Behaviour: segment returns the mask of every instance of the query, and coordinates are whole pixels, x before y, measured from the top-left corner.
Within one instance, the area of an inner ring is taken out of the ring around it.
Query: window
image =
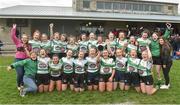
[[[105,2],[105,9],[110,9],[111,11],[112,7],[112,3],[110,2]]]
[[[83,8],[90,8],[90,1],[88,0],[84,0],[83,3]]]
[[[146,4],[144,6],[144,11],[149,11],[150,9],[150,5]]]
[[[138,4],[133,4],[133,9],[134,11],[138,11]]]
[[[28,27],[28,20],[26,19],[7,19],[7,23],[6,23],[9,28],[10,26],[11,28],[12,24],[16,23],[18,27]]]
[[[120,3],[120,9],[125,9],[125,3]]]
[[[143,4],[139,4],[139,11],[144,11],[144,7],[143,9],[144,5]]]
[[[173,6],[168,6],[168,10],[173,10]]]
[[[119,3],[114,2],[113,5],[113,9],[115,10],[119,10],[120,6],[119,7]]]
[[[126,10],[131,10],[131,3],[126,3]]]
[[[96,4],[97,8],[98,9],[104,9],[104,3],[102,2],[97,2],[97,6]]]
[[[151,11],[154,12],[161,12],[161,6],[159,5],[151,5]]]

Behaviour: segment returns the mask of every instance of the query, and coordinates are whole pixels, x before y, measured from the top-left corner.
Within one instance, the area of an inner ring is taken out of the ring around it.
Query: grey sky
[[[0,0],[0,8],[1,8],[17,5],[37,5],[52,6],[66,6],[71,7],[72,5],[72,0]],[[159,1],[168,2],[172,2],[179,3],[180,4],[180,0],[145,0],[148,1]],[[179,6],[179,13],[180,11],[180,5]]]

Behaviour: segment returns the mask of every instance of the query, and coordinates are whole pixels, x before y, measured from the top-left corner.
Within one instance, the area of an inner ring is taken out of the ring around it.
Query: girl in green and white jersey
[[[153,85],[153,79],[151,71],[152,65],[153,65],[152,60],[151,51],[150,53],[149,47],[145,48],[148,50],[142,52],[142,59],[139,64],[138,68],[139,76],[140,74],[141,85],[140,83],[142,93],[147,93],[145,94],[151,95],[153,94],[158,90],[154,88]]]
[[[55,32],[53,35],[53,38],[51,42],[51,57],[50,55],[51,59],[54,54],[58,55],[59,58],[60,56],[60,54],[59,54],[61,51],[61,47],[60,36],[59,32]]]
[[[60,58],[67,56],[66,55],[67,48],[67,44],[66,39],[67,41],[67,35],[65,34],[61,34],[60,37],[60,46],[61,44],[60,49]]]
[[[97,38],[97,42],[96,46],[97,50],[101,52],[105,49],[107,48],[105,47],[107,47],[105,42],[103,42],[103,37],[102,36],[98,36]]]
[[[113,80],[115,72],[114,67],[115,67],[115,63],[112,58],[109,58],[108,56],[109,54],[107,50],[104,50],[102,56],[103,56],[100,60],[100,72],[99,87],[99,91],[102,92],[106,90],[108,91],[112,91],[113,89]]]
[[[75,90],[74,88],[75,92],[80,92],[84,91],[85,86],[84,88],[85,82],[85,71],[86,73],[85,67],[87,62],[84,58],[84,52],[83,51],[79,51],[78,58],[73,61],[74,65],[75,74],[74,77],[74,84]]]
[[[125,74],[127,67],[126,69],[127,63],[127,58],[124,57],[124,50],[122,49],[116,49],[116,53],[115,68],[115,77],[114,86],[114,90],[116,90],[118,86],[119,83],[119,88],[122,90],[124,90],[125,86]]]
[[[49,91],[52,92],[53,91],[55,87],[53,86],[57,85],[56,86],[57,91],[61,91],[62,83],[61,84],[62,76],[62,63],[58,56],[59,55],[54,54],[56,55],[53,55],[52,59],[49,63],[50,78],[50,80]]]
[[[40,32],[38,30],[34,32],[33,35],[33,39],[28,41],[30,42],[29,43],[32,47],[33,53],[34,51],[37,55],[38,54],[41,47],[40,48],[41,43],[40,38]]]
[[[140,80],[138,70],[138,66],[140,62],[140,59],[137,58],[137,54],[136,50],[131,50],[130,55],[128,58],[127,63],[127,68],[126,72],[125,76],[126,74],[125,79],[125,90],[129,90],[130,86],[131,86],[133,85],[138,93],[139,91],[140,93]]]
[[[74,86],[73,82],[74,78],[73,75],[74,77],[74,71],[73,64],[74,58],[72,58],[73,52],[72,50],[67,50],[66,57],[64,57],[60,60],[62,60],[62,67],[63,71],[62,78],[62,88],[63,92],[65,90],[67,90],[68,85],[70,85],[70,89],[73,90],[74,90]]]
[[[137,51],[137,45],[136,38],[133,36],[131,36],[129,40],[129,42],[127,46],[127,51],[126,49],[127,53],[128,55],[132,49]]]
[[[141,58],[141,53],[146,50],[146,46],[148,46],[148,48],[151,42],[151,39],[150,41],[148,37],[148,33],[149,32],[145,31],[143,32],[142,33],[142,37],[137,39],[138,45],[138,57]]]
[[[117,44],[114,38],[114,35],[111,31],[108,35],[108,39],[106,39],[107,48],[109,55],[109,57],[115,59],[115,52]]]
[[[91,32],[89,35],[88,45],[88,49],[92,48],[96,48],[97,41],[96,38],[95,34]]]
[[[37,70],[36,79],[38,87],[38,91],[41,93],[43,92],[47,92],[49,87],[50,80],[49,75],[49,68],[48,63],[49,65],[50,58],[48,57],[47,56],[45,49],[41,49],[38,57],[37,58]]]
[[[78,47],[78,46],[75,42],[75,37],[72,37],[72,35],[69,39],[67,46],[68,51],[69,50],[72,50],[73,54],[72,56],[75,58],[77,57]]]
[[[100,51],[97,55],[97,52],[95,48],[91,48],[90,50],[89,48],[89,55],[90,56],[86,57],[87,63],[87,80],[88,90],[96,90],[98,89],[99,77],[99,67],[98,63],[99,65]]]
[[[126,50],[126,48],[128,44],[128,42],[126,38],[125,37],[125,32],[121,31],[120,33],[119,31],[119,36],[116,40],[117,44],[116,48],[120,48]]]
[[[79,47],[79,51],[83,51],[85,53],[85,57],[89,56],[88,55],[88,43],[86,34],[81,34],[81,37],[79,41],[78,42]]]
[[[51,46],[51,42],[52,41],[48,40],[48,38],[47,34],[43,33],[41,36],[41,48],[45,49],[48,56],[50,55]]]

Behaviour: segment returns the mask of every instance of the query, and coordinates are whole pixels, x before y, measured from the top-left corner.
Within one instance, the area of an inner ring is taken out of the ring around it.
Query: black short
[[[44,85],[49,85],[50,81],[50,75],[48,74],[36,74],[36,83],[38,86],[43,84]]]
[[[111,74],[100,74],[99,81],[100,82],[108,82],[110,77],[111,77]]]
[[[74,74],[72,73],[63,73],[62,76],[62,83],[65,84],[69,84],[67,83],[72,84],[73,84],[74,76]]]
[[[82,74],[75,74],[74,77],[74,87],[77,88],[84,88],[85,86],[85,74],[84,73]]]
[[[92,73],[88,72],[87,75],[87,85],[98,85],[99,81],[99,74],[97,73]]]
[[[145,83],[147,85],[153,85],[154,81],[153,83],[153,79],[152,75],[148,75],[150,76],[141,76],[140,78],[140,82]]]
[[[115,73],[115,80],[114,78],[115,82],[124,82],[125,78],[125,72],[123,71],[116,70]]]
[[[62,80],[62,77],[60,76],[56,77],[50,76],[50,80],[55,81]]]
[[[155,65],[161,65],[161,58],[159,57],[152,56],[154,66]]]
[[[132,85],[136,87],[140,86],[140,78],[139,74],[135,72],[130,72],[132,73],[125,73],[125,85],[130,85],[128,86]]]

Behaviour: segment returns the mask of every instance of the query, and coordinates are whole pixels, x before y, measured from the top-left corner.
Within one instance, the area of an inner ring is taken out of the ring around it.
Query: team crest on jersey
[[[124,67],[124,63],[123,65],[122,62],[117,62],[117,67]]]
[[[83,68],[80,66],[76,66],[76,70],[79,72],[81,72]]]
[[[104,67],[106,68],[103,68],[104,73],[109,73],[110,72],[110,68],[108,67]]]
[[[58,51],[61,49],[60,46],[55,46],[55,50]]]
[[[114,52],[115,50],[115,48],[114,47],[110,47],[111,51]]]
[[[68,70],[74,69],[73,68],[71,65],[67,64],[63,67]]]
[[[82,46],[81,49],[82,51],[86,51],[88,49],[86,47]]]
[[[41,62],[40,62],[38,66],[40,67],[38,68],[46,68],[47,66],[45,63]]]
[[[92,63],[88,65],[90,66],[88,67],[92,68],[96,68],[96,64]]]
[[[132,72],[136,69],[132,66],[129,66],[129,71]]]

